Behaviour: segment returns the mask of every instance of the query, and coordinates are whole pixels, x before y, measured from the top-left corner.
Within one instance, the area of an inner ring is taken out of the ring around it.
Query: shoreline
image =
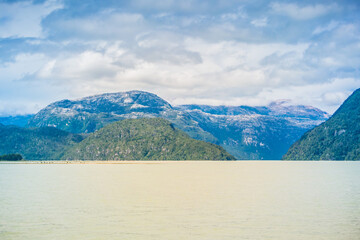
[[[159,164],[168,163],[191,162],[247,162],[260,163],[268,162],[266,163],[283,162],[285,163],[308,162],[360,162],[360,161],[349,161],[343,160],[345,161],[327,160],[316,160],[318,161],[310,160],[298,160],[294,161],[290,160],[230,160],[226,161],[222,160],[26,160],[24,161],[0,161],[0,165],[3,164]]]
[[[128,160],[130,161],[124,160],[117,161],[115,160],[74,160],[70,161],[62,160],[30,160],[28,161],[0,161],[0,164],[153,164],[162,162],[164,161],[144,161]]]

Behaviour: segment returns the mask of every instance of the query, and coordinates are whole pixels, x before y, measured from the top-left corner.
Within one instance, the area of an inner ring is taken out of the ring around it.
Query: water
[[[48,240],[60,239],[72,240],[152,239],[181,240],[203,239],[300,240],[360,240],[360,162],[262,162],[163,162],[152,164],[0,164],[0,240]]]

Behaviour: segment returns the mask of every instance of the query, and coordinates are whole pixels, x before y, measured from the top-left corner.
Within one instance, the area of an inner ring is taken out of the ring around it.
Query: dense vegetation
[[[15,126],[7,126],[0,124],[0,154],[5,154],[18,153],[25,157],[24,158],[29,160],[58,159],[62,156],[63,151],[74,144],[80,142],[83,138],[82,136],[66,132],[52,127],[48,127],[28,129]]]
[[[158,118],[145,118],[141,119],[131,119],[119,121],[111,124],[91,134],[80,143],[72,147],[64,154],[63,159],[70,160],[74,160],[78,159],[85,160],[234,160],[234,157],[227,153],[222,147],[209,143],[193,139],[180,130],[174,128],[172,123],[166,120]]]
[[[288,160],[360,160],[360,88],[352,94],[334,114],[331,118],[319,126],[308,132],[298,141],[292,145],[288,152],[283,159]]]
[[[5,154],[7,155],[2,155],[0,156],[0,160],[9,161],[18,161],[23,160],[23,158],[21,154]]]

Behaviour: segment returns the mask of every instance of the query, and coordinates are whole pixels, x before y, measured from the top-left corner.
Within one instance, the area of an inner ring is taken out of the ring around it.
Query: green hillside
[[[308,132],[298,141],[294,144],[291,147],[287,153],[283,158],[285,160],[360,160],[360,88],[352,94],[334,114],[331,118],[319,126]]]
[[[51,127],[47,127],[28,129],[15,126],[7,126],[0,124],[0,155],[20,153],[26,160],[44,160],[59,159],[63,151],[69,147],[81,141],[84,138],[80,135],[70,133]]]
[[[235,158],[226,152],[222,147],[201,141],[192,139],[182,131],[174,128],[172,123],[166,120],[158,118],[144,118],[142,119],[129,119],[120,121],[110,124],[103,128],[91,134],[80,143],[72,147],[64,154],[63,159],[70,160],[164,160],[234,160]]]

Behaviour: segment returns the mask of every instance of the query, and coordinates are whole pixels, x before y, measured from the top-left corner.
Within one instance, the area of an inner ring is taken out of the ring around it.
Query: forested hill
[[[360,89],[358,89],[348,98],[334,114],[331,118],[319,126],[308,132],[298,141],[294,144],[291,147],[283,159],[288,160],[360,160]]]
[[[64,154],[63,159],[70,160],[75,160],[79,159],[84,160],[235,160],[235,158],[226,152],[222,147],[212,144],[190,138],[186,133],[173,127],[173,124],[166,120],[158,118],[143,118],[141,119],[129,119],[120,121],[110,124],[99,130],[91,134],[80,143],[72,147]]]

